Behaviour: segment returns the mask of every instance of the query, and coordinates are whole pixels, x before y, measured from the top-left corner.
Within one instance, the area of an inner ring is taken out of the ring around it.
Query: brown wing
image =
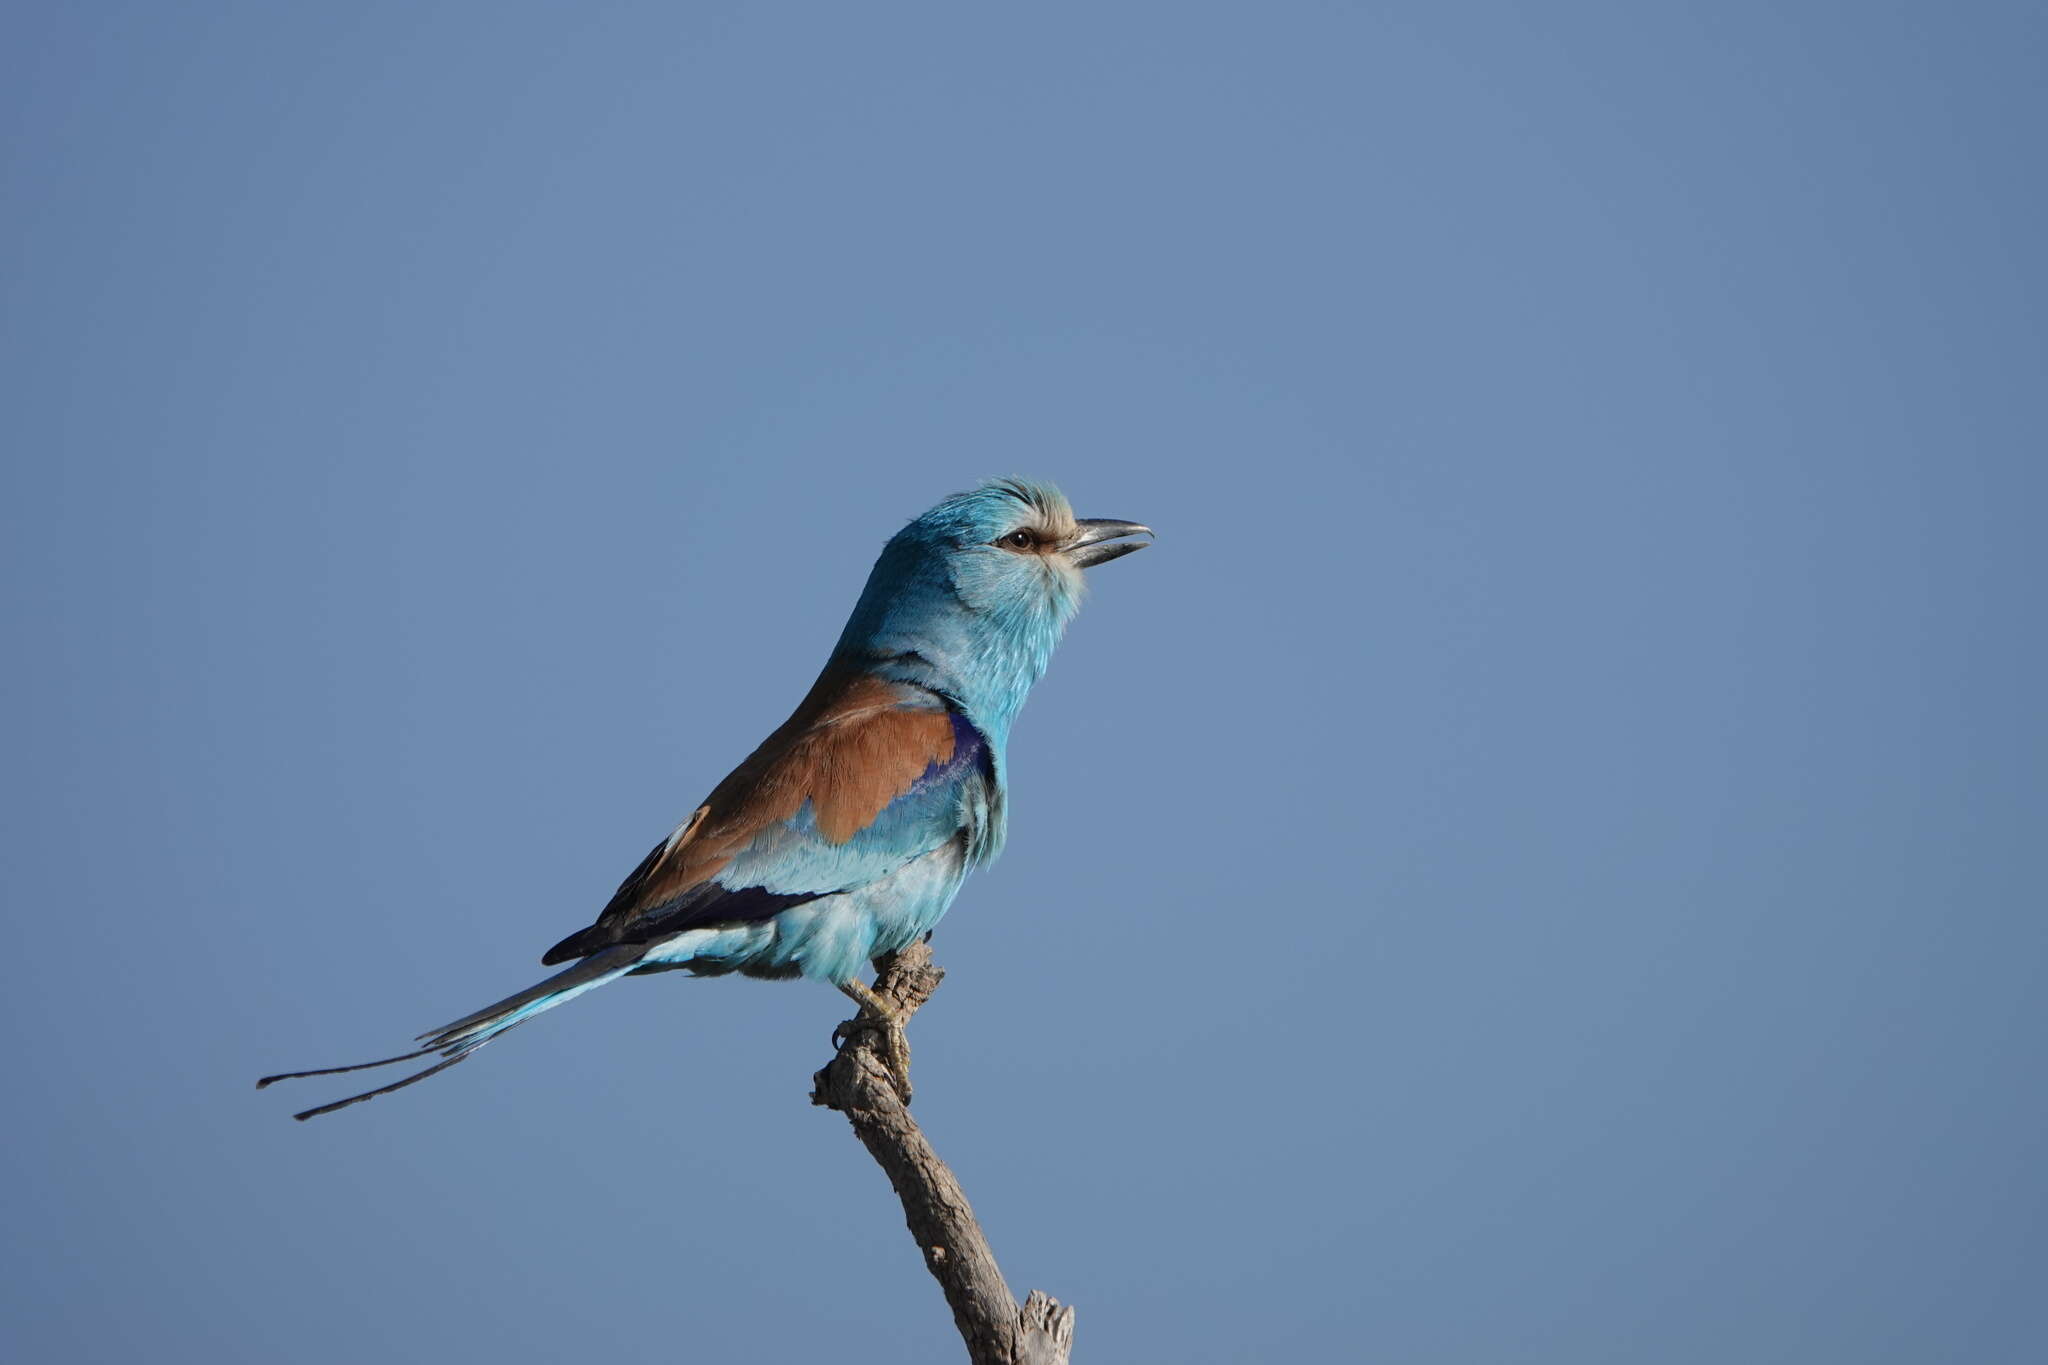
[[[654,848],[614,894],[594,925],[560,942],[542,959],[546,965],[562,962],[635,937],[636,925],[658,918],[669,933],[677,910],[691,911],[691,918],[753,919],[840,889],[826,886],[802,895],[720,887],[711,881],[764,832],[793,819],[809,801],[818,834],[830,844],[846,844],[932,767],[953,759],[957,736],[952,715],[928,691],[862,674],[828,668],[793,715],[724,780],[676,832]]]

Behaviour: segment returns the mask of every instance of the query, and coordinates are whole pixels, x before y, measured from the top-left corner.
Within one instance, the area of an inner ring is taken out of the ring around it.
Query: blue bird
[[[530,988],[425,1035],[418,1050],[373,1062],[265,1077],[257,1084],[385,1066],[438,1053],[442,1060],[400,1081],[297,1114],[301,1120],[400,1089],[461,1062],[519,1023],[619,977],[672,970],[828,981],[859,1003],[864,1022],[883,1031],[896,1086],[908,1098],[908,1050],[900,1019],[858,976],[866,962],[919,941],[947,911],[968,873],[996,857],[1005,840],[1005,752],[1012,722],[1082,600],[1083,570],[1143,548],[1150,528],[1121,520],[1075,519],[1064,495],[1048,484],[1007,478],[952,496],[914,520],[887,542],[824,669],[793,713],[628,875],[594,923],[555,944],[541,962],[575,964]]]

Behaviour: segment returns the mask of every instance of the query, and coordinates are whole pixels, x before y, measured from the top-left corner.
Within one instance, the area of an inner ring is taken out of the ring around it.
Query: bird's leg
[[[850,1024],[875,1028],[881,1032],[884,1060],[900,1098],[907,1104],[911,1100],[912,1089],[909,1077],[910,1054],[902,1015],[865,984],[856,979],[838,986],[841,991],[861,1006],[861,1017]]]

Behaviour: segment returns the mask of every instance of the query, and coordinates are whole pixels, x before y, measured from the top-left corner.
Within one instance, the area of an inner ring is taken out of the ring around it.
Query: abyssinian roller
[[[571,966],[538,984],[421,1037],[422,1048],[381,1061],[266,1077],[260,1083],[347,1072],[439,1054],[440,1061],[399,1081],[295,1115],[302,1120],[404,1087],[453,1066],[519,1023],[619,977],[672,970],[828,981],[858,1002],[866,1024],[883,1030],[895,1083],[908,1096],[908,1055],[900,1019],[858,978],[870,960],[918,941],[940,921],[970,872],[997,856],[1005,837],[1005,750],[1013,720],[1083,599],[1083,571],[1144,547],[1150,529],[1130,521],[1076,518],[1057,488],[1012,478],[949,497],[907,525],[886,544],[829,659],[797,709],[628,875],[594,922],[548,949],[541,962]]]

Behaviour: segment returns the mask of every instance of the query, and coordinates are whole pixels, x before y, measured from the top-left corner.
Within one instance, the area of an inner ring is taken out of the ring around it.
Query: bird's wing
[[[973,724],[925,689],[859,674],[826,672],[795,714],[714,790],[709,798],[623,882],[594,925],[560,942],[542,959],[546,965],[571,960],[615,943],[647,942],[702,925],[760,920],[799,904],[871,881],[956,837],[965,822],[966,784],[980,782],[991,770],[987,744]]]

